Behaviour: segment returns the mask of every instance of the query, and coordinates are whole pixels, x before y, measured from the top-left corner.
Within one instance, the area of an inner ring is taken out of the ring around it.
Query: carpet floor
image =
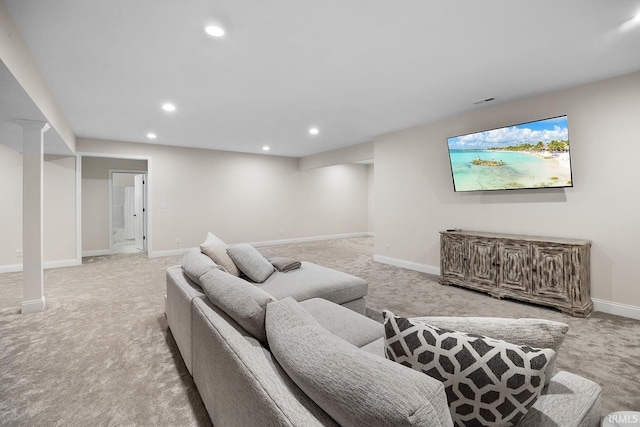
[[[82,266],[45,270],[46,311],[21,315],[22,273],[0,273],[0,426],[207,426],[211,424],[203,404],[180,356],[164,316],[165,268],[180,262],[180,257],[148,258],[144,254],[118,255],[84,258]],[[508,300],[498,300],[474,291],[438,284],[435,276],[373,262],[373,237],[354,238],[259,248],[266,256],[285,255],[316,263],[362,277],[369,282],[368,311],[372,317],[379,317],[380,310],[387,309],[401,316],[475,316],[544,318],[568,323],[570,329],[557,361],[557,367],[592,379],[603,387],[603,415],[615,411],[640,409],[640,321],[595,312],[589,319],[574,318],[554,310]]]

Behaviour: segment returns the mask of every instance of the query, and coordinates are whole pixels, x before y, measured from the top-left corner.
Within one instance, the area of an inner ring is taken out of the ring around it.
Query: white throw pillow
[[[217,237],[213,233],[209,232],[205,241],[200,246],[201,251],[212,259],[215,263],[224,267],[227,272],[235,276],[239,276],[240,272],[235,264],[227,253],[227,244]]]

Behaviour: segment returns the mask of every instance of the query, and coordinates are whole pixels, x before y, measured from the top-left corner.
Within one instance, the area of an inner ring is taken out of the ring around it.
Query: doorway
[[[146,198],[145,193],[146,171],[132,171],[110,170],[110,247],[112,253],[137,253],[146,251]]]

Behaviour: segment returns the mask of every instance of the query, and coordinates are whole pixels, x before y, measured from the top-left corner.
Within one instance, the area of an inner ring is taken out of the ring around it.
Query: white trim
[[[82,257],[99,256],[110,255],[113,253],[108,249],[102,249],[104,250],[100,250],[84,251],[82,253]]]
[[[374,254],[373,259],[376,263],[377,262],[416,271],[430,274],[440,276],[440,268],[428,265],[399,259],[381,255]]]
[[[75,259],[60,260],[54,261],[48,261],[43,263],[43,268],[46,269],[74,266],[81,265],[81,262],[79,262]],[[14,264],[8,265],[0,266],[0,273],[4,273],[19,272],[23,271],[23,264]]]
[[[79,263],[78,260],[74,259],[66,259],[68,260],[64,260],[50,261],[44,262],[43,267],[46,269],[48,269],[66,267],[81,265],[82,264],[81,259]]]
[[[0,273],[7,273],[18,272],[22,271],[24,265],[20,264],[13,264],[11,265],[6,265],[0,266]]]
[[[23,301],[21,305],[21,310],[22,314],[39,312],[44,311],[45,305],[45,297],[43,296],[42,298],[35,300]]]
[[[166,250],[162,251],[148,252],[148,257],[151,258],[165,257],[174,256],[178,256],[183,255],[187,250],[188,252],[189,248],[181,248],[183,249]]]
[[[640,307],[634,306],[603,300],[592,298],[594,311],[606,313],[633,319],[640,320]],[[439,276],[440,274],[440,268],[431,266],[425,264],[421,264],[376,254],[373,258],[374,261],[399,267]]]
[[[640,320],[640,307],[634,306],[603,300],[592,298],[593,305],[595,311],[616,315],[634,319]]]
[[[345,233],[339,234],[308,237],[297,238],[278,240],[265,241],[255,242],[250,242],[251,246],[258,247],[281,245],[295,243],[300,243],[339,239],[346,238],[356,237],[371,236],[370,232],[355,232],[353,233]]]
[[[278,240],[251,242],[250,244],[255,247],[260,247],[280,245],[295,243],[313,242],[317,241],[330,240],[354,237],[372,236],[372,232],[357,232],[353,233],[347,233],[331,235],[318,236],[298,238]],[[184,254],[189,248],[184,249],[166,250],[164,251],[148,252],[149,258],[163,257],[168,256],[178,256]]]

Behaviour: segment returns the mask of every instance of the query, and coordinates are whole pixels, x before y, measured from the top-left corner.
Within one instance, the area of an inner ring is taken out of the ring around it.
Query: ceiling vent
[[[495,99],[494,97],[489,97],[491,98],[488,98],[480,100],[473,102],[474,106],[475,105],[481,104],[489,102],[496,100]]]

